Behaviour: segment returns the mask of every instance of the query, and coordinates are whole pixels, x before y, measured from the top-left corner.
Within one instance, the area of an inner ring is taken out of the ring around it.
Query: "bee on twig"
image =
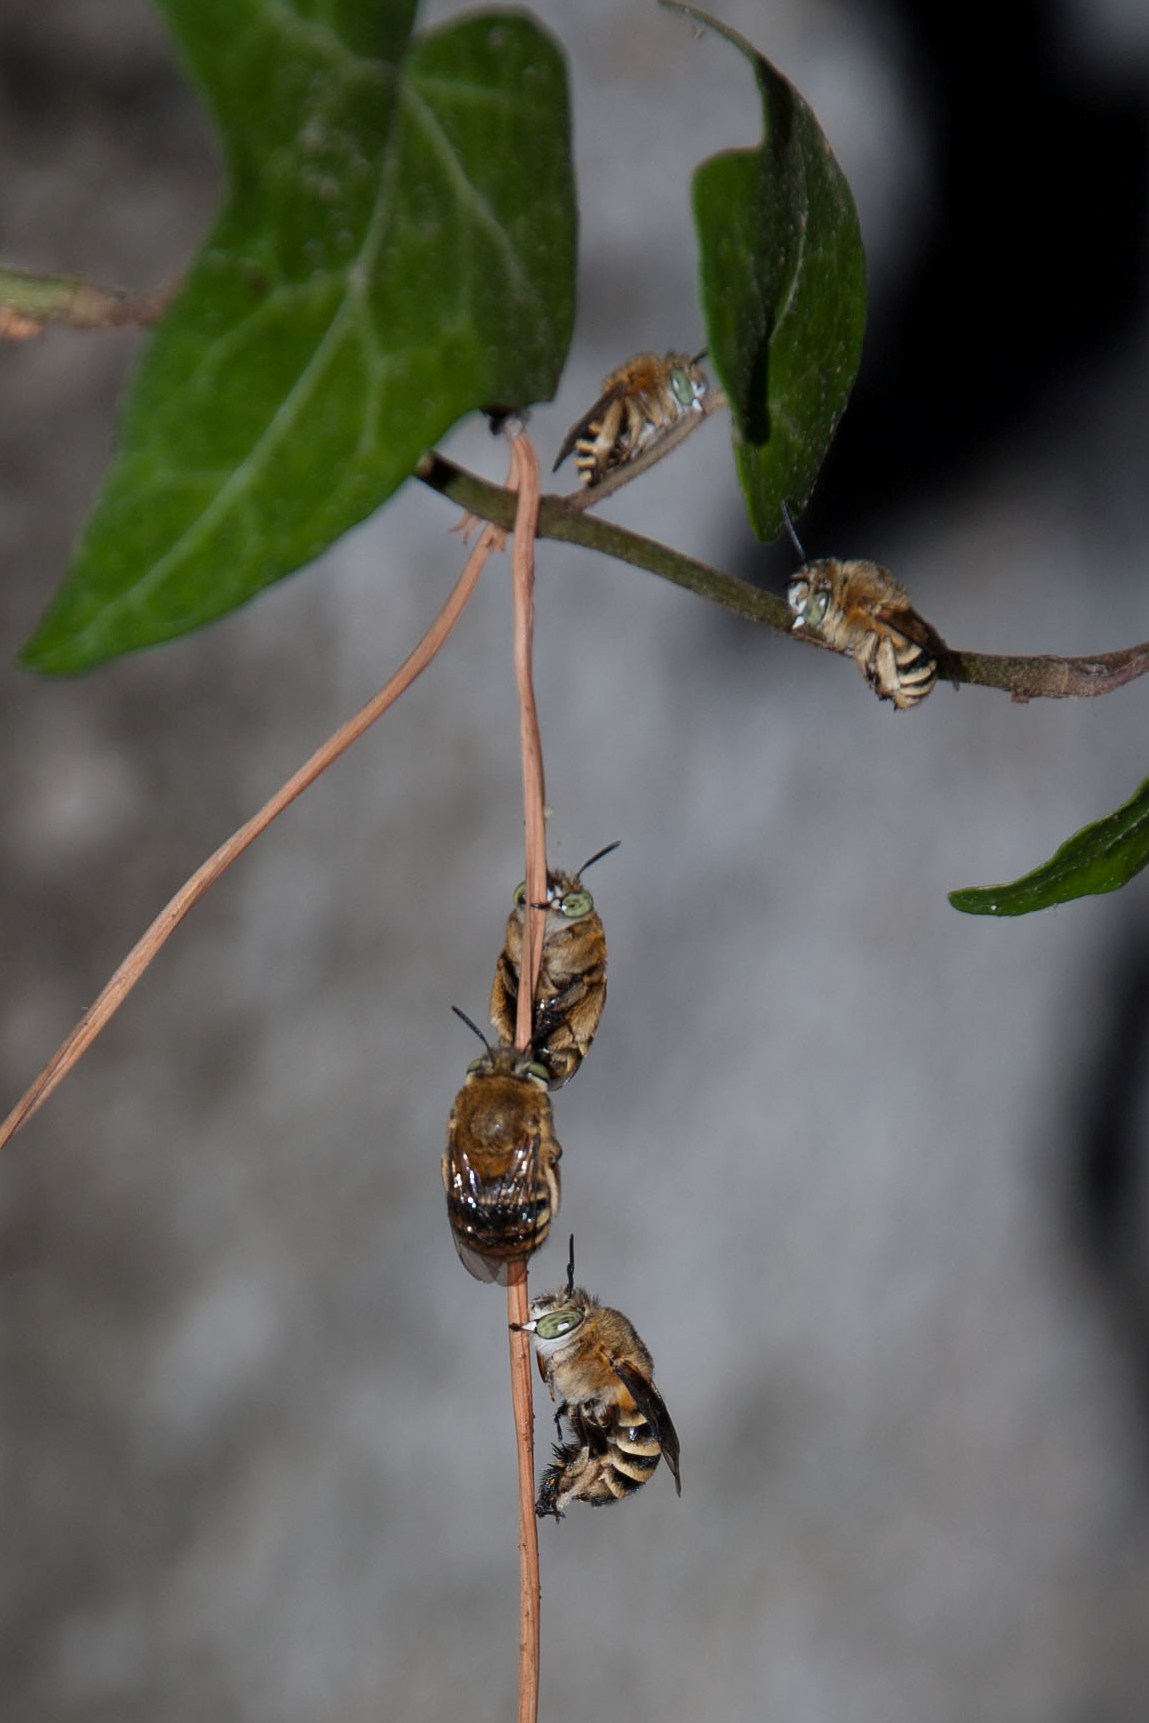
[[[509,1263],[529,1257],[545,1241],[561,1198],[558,1164],[562,1151],[554,1133],[553,1116],[547,1088],[550,1075],[529,1051],[501,1043],[473,1061],[451,1109],[441,1170],[454,1242],[463,1265],[478,1279],[506,1284]],[[481,1039],[483,1033],[458,1012]]]
[[[667,353],[662,359],[652,353],[640,353],[603,379],[602,393],[591,408],[568,432],[554,464],[555,471],[572,452],[583,486],[599,484],[613,469],[627,464],[662,437],[685,414],[698,410],[710,384],[699,364],[706,350],[692,358],[682,353]]]
[[[554,1459],[542,1478],[536,1505],[537,1516],[561,1518],[569,1502],[577,1500],[599,1505],[626,1498],[648,1481],[664,1457],[681,1496],[680,1447],[677,1432],[653,1379],[653,1359],[629,1320],[573,1284],[573,1239],[566,1287],[540,1295],[530,1306],[531,1320],[522,1327],[533,1335],[540,1372],[556,1405],[556,1425],[566,1420],[573,1439],[554,1446]]]
[[[793,630],[815,637],[842,654],[851,654],[873,692],[902,711],[926,698],[950,655],[940,635],[914,608],[905,589],[882,567],[870,561],[823,559],[806,564],[791,580],[786,594],[794,616]]]
[[[592,856],[575,875],[549,871],[541,961],[533,1005],[532,1055],[547,1070],[550,1088],[562,1087],[577,1069],[593,1041],[605,1005],[607,949],[602,921],[581,879],[587,869],[618,846],[617,841]],[[521,967],[526,896],[525,883],[519,883],[506,929],[505,944],[498,960],[490,998],[490,1018],[503,1041],[514,1039]]]

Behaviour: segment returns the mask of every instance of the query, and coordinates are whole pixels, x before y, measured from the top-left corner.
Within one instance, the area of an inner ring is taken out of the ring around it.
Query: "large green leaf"
[[[727,38],[753,65],[763,106],[764,140],[758,149],[725,152],[699,165],[693,180],[693,202],[700,247],[701,290],[711,360],[728,396],[735,430],[736,462],[751,522],[759,538],[772,538],[783,528],[785,507],[796,516],[808,498],[853,385],[860,357],[866,310],[865,264],[856,210],[850,189],[811,110],[791,84],[738,33],[692,6],[664,2]]]
[[[1105,893],[1120,888],[1149,864],[1149,780],[1145,781],[1126,804],[1071,836],[1042,867],[1006,885],[963,889],[948,894],[951,904],[964,913],[1003,916],[1018,916],[1087,895]]]
[[[224,209],[180,295],[145,354],[124,416],[120,448],[66,583],[23,655],[43,671],[68,672],[201,625],[313,558],[392,494],[427,448],[460,416],[478,407],[517,408],[555,393],[573,320],[575,213],[565,67],[558,48],[525,13],[478,14],[409,41],[415,0],[158,0],[217,119],[226,151],[229,189]]]

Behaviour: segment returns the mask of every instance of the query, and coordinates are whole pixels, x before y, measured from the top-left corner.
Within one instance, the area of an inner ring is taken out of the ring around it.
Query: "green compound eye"
[[[527,1074],[541,1083],[545,1086],[549,1086],[550,1078],[550,1073],[547,1067],[537,1062],[531,1062],[527,1068]]]
[[[581,919],[593,911],[593,899],[590,893],[584,890],[577,890],[565,894],[557,906],[562,916],[569,920]]]
[[[812,594],[807,605],[805,619],[808,626],[817,627],[823,622],[829,605],[830,594],[827,590],[823,589]]]
[[[563,1337],[581,1325],[584,1319],[584,1312],[576,1307],[570,1307],[547,1313],[536,1320],[535,1335],[544,1340],[553,1340]]]
[[[670,387],[676,399],[682,406],[687,407],[691,406],[696,398],[694,386],[685,370],[680,367],[674,367],[669,374],[669,381]]]
[[[514,893],[513,902],[515,907],[521,907],[525,906],[526,898],[526,883],[525,880],[518,884]]]

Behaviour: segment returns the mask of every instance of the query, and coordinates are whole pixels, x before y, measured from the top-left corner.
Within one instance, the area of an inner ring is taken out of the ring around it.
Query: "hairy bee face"
[[[590,893],[582,886],[581,873],[608,851],[603,850],[576,875],[549,872],[541,959],[532,1023],[532,1057],[547,1070],[550,1087],[559,1089],[574,1074],[594,1039],[606,998],[606,944],[603,926]],[[522,957],[526,886],[519,884],[508,921],[504,947],[497,962],[490,1000],[491,1020],[502,1040],[514,1039]]]
[[[547,1092],[548,1073],[527,1053],[503,1044],[473,1062],[451,1110],[441,1171],[453,1236],[460,1259],[476,1278],[506,1284],[509,1262],[528,1258],[544,1242],[560,1201],[558,1162],[562,1150],[554,1134],[552,1110]]]
[[[582,1289],[570,1287],[541,1295],[532,1302],[529,1330],[533,1333],[540,1371],[558,1408],[557,1418],[568,1421],[572,1439],[555,1446],[553,1462],[541,1481],[536,1507],[539,1517],[549,1514],[559,1518],[574,1499],[599,1504],[625,1498],[648,1480],[664,1456],[681,1494],[679,1438],[653,1379],[653,1359],[627,1318],[619,1311],[604,1306]]]
[[[807,564],[790,582],[787,597],[795,618],[792,629],[815,637],[842,654],[852,654],[865,679],[881,699],[890,700],[899,711],[910,708],[928,695],[937,680],[939,664],[948,658],[948,650],[938,633],[914,610],[907,593],[886,570],[873,562],[826,559]]]
[[[599,483],[610,471],[629,462],[659,439],[682,415],[699,409],[709,384],[696,359],[680,353],[668,353],[662,358],[649,352],[637,355],[604,379],[601,395],[586,415],[569,430],[555,463],[555,471],[573,450],[581,482],[588,486]]]

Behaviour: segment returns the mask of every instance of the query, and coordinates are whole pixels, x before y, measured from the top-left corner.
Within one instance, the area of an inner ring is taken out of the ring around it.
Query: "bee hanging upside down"
[[[949,658],[949,650],[934,628],[915,611],[904,588],[882,567],[870,561],[822,559],[808,564],[790,581],[786,595],[795,617],[792,629],[816,637],[843,654],[852,654],[861,672],[879,698],[892,701],[896,709],[906,710],[924,699],[935,685],[939,669]]]
[[[708,380],[698,364],[704,353],[693,357],[678,353],[667,353],[662,359],[652,353],[640,353],[604,379],[600,398],[567,434],[553,467],[555,471],[573,451],[581,481],[587,487],[601,482],[614,469],[630,462],[664,435],[684,414],[700,410],[702,398],[708,390]]]
[[[455,1247],[464,1265],[477,1279],[506,1285],[509,1263],[529,1257],[545,1241],[561,1198],[558,1164],[562,1151],[554,1132],[546,1069],[535,1061],[531,1052],[500,1044],[472,1062],[451,1111],[441,1169]]]
[[[537,1516],[561,1518],[571,1500],[600,1504],[626,1498],[647,1482],[664,1456],[681,1496],[679,1439],[665,1405],[653,1381],[653,1359],[628,1319],[619,1311],[600,1305],[592,1295],[573,1286],[573,1263],[566,1288],[538,1296],[531,1304],[531,1320],[523,1327],[533,1335],[541,1373],[557,1406],[556,1421],[566,1418],[573,1440],[555,1445],[553,1462],[543,1476],[536,1504]]]
[[[562,1087],[576,1071],[594,1039],[605,1003],[607,951],[603,926],[590,893],[582,885],[582,873],[618,846],[617,842],[596,853],[575,875],[548,871],[542,952],[533,1008],[532,1055],[547,1071],[551,1089]],[[490,999],[490,1018],[502,1041],[514,1040],[522,956],[526,890],[525,881],[517,887],[507,924],[504,948],[498,959]]]

